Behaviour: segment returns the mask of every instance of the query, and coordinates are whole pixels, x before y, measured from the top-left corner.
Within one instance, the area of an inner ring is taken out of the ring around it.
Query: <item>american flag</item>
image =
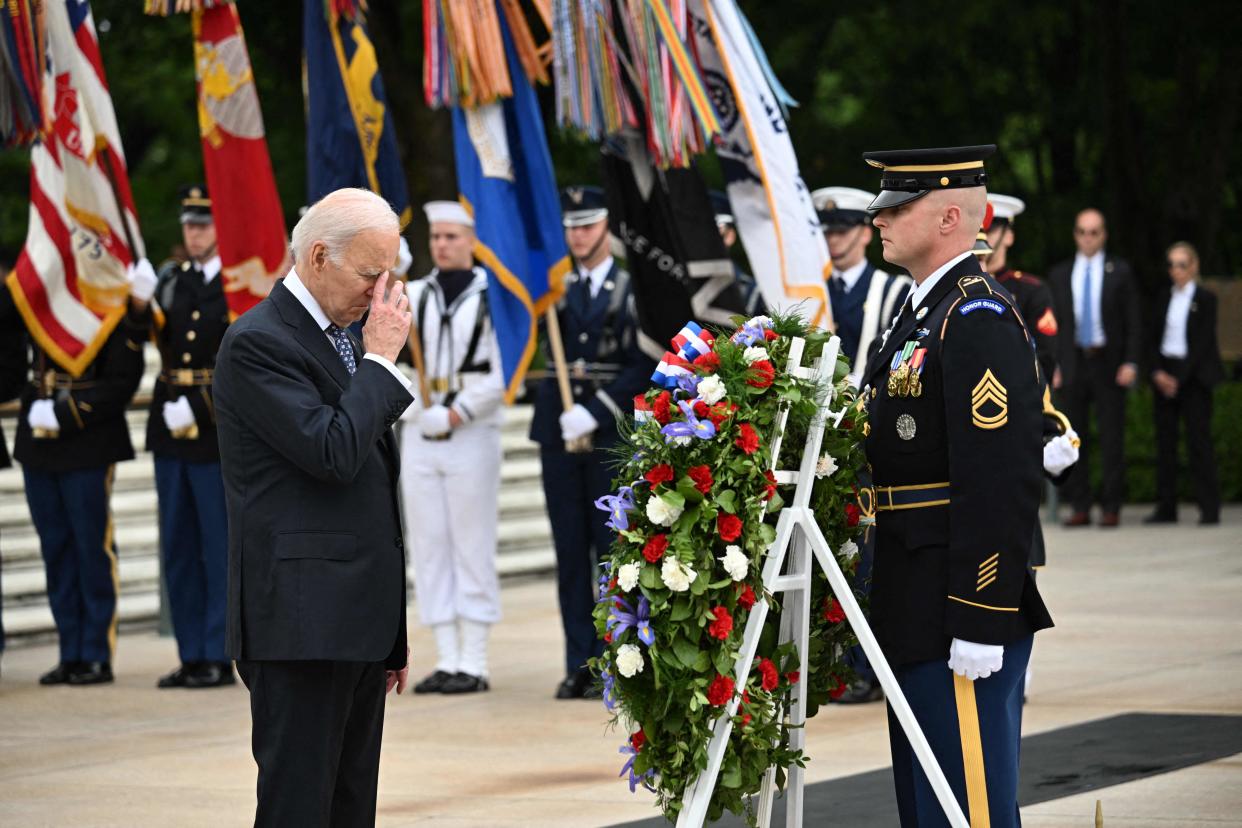
[[[90,363],[125,311],[128,294],[126,267],[145,253],[130,187],[117,122],[108,89],[89,3],[84,0],[54,0],[46,4],[47,58],[43,71],[43,127],[31,151],[31,202],[27,239],[8,284],[27,326],[39,345],[66,371],[78,376]]]

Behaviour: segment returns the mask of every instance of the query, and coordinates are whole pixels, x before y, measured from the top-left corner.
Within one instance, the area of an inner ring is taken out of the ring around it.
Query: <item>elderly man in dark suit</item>
[[[1217,296],[1198,283],[1199,261],[1196,249],[1187,242],[1176,242],[1167,251],[1167,265],[1171,283],[1157,302],[1156,336],[1151,339],[1153,353],[1151,358],[1157,450],[1157,507],[1144,523],[1175,523],[1177,519],[1177,459],[1180,421],[1185,423],[1191,477],[1194,482],[1202,525],[1214,525],[1220,522],[1220,496],[1211,436],[1213,388],[1225,376],[1217,339]]]
[[[369,825],[374,823],[384,699],[390,689],[404,690],[408,665],[405,613],[405,568],[397,492],[398,460],[391,427],[412,401],[408,381],[393,365],[410,329],[405,291],[387,290],[399,243],[398,219],[383,199],[365,190],[347,189],[331,193],[307,211],[291,234],[296,269],[275,285],[269,297],[228,328],[217,359],[214,392],[229,525],[227,648],[251,694],[253,752],[259,769],[256,825],[287,826]],[[370,309],[360,343],[346,331]]]
[[[1073,233],[1078,250],[1074,258],[1050,268],[1049,275],[1058,327],[1057,366],[1052,386],[1059,391],[1064,411],[1083,436],[1083,454],[1063,488],[1074,509],[1065,526],[1090,525],[1091,494],[1088,455],[1088,412],[1094,406],[1102,467],[1100,526],[1118,526],[1124,476],[1124,432],[1126,393],[1137,377],[1137,365],[1142,347],[1139,306],[1130,264],[1105,252],[1106,230],[1104,215],[1093,208],[1079,212]]]

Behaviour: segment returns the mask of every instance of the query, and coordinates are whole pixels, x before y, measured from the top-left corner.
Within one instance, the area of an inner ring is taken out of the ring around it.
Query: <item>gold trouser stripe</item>
[[[953,676],[970,822],[971,828],[986,828],[990,825],[984,760],[974,682],[954,672]]]
[[[115,473],[115,464],[109,466],[105,480],[105,494],[107,518],[103,543],[103,551],[109,560],[114,592],[114,611],[108,627],[108,642],[110,659],[114,661],[119,620],[119,597],[120,589],[118,560],[114,545],[114,523],[111,508],[111,497]]]

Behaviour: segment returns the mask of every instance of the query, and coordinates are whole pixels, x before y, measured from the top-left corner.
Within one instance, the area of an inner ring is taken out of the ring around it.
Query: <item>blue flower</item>
[[[612,632],[612,640],[616,641],[620,635],[630,628],[634,628],[640,641],[650,647],[655,643],[655,636],[650,624],[650,605],[647,597],[643,596],[639,599],[637,611],[623,599],[616,598],[609,617],[606,623],[606,629]]]
[[[634,509],[633,493],[631,486],[622,486],[617,495],[605,495],[597,499],[594,504],[596,508],[610,513],[610,519],[606,522],[608,526],[616,531],[623,531],[628,529],[628,512]]]
[[[677,403],[685,418],[685,422],[676,422],[668,424],[661,429],[667,444],[680,440],[695,438],[706,440],[714,438],[717,432],[715,424],[709,419],[699,419],[694,413],[692,404],[686,401]]]
[[[619,776],[624,776],[629,772],[629,788],[633,794],[639,784],[655,793],[655,789],[649,780],[654,777],[654,769],[649,769],[641,775],[635,773],[633,768],[638,752],[632,745],[626,744],[619,749],[619,753],[631,755],[623,766]]]

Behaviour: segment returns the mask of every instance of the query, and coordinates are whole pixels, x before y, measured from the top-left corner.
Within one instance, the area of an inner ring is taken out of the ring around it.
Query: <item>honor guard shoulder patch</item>
[[[1052,308],[1047,308],[1036,323],[1037,330],[1042,334],[1046,336],[1055,336],[1058,332],[1058,325]]]
[[[1005,306],[1002,302],[991,299],[974,299],[962,304],[959,309],[959,313],[964,316],[977,310],[982,309],[990,310],[999,315],[1003,314],[1005,310]]]
[[[1006,424],[1008,411],[1007,400],[1007,390],[996,378],[988,368],[972,392],[972,423],[978,428],[988,430],[1000,428]],[[986,408],[990,413],[985,413]]]

